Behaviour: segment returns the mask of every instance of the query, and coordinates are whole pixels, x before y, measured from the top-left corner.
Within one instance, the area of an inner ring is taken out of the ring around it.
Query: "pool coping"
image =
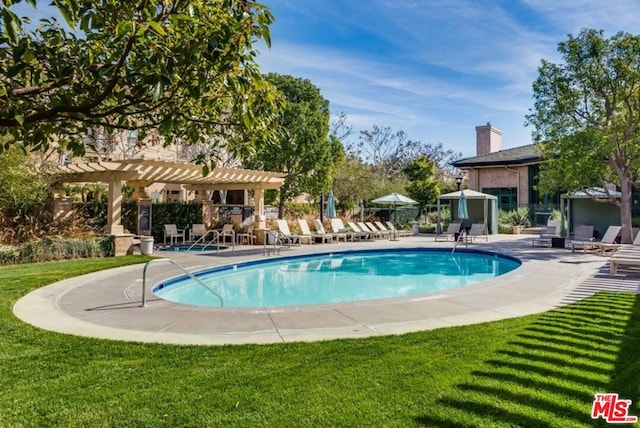
[[[19,319],[40,328],[67,334],[126,341],[212,345],[325,340],[343,338],[357,338],[402,333],[491,321],[543,312],[567,304],[567,296],[585,279],[602,267],[607,259],[591,254],[573,253],[564,249],[534,248],[531,244],[531,237],[512,235],[491,236],[489,243],[473,243],[470,248],[513,256],[523,261],[521,267],[500,277],[461,288],[421,295],[358,302],[261,309],[200,307],[177,304],[152,297],[145,308],[140,307],[142,292],[141,282],[143,265],[128,266],[94,273],[58,282],[31,292],[15,303],[14,312]],[[313,254],[333,249],[337,251],[382,248],[452,248],[452,242],[434,242],[433,236],[405,237],[398,241],[381,241],[316,245],[296,247],[284,252],[283,256]],[[176,260],[190,270],[208,268],[263,258],[260,246],[244,254],[199,253],[157,254]],[[146,294],[162,280],[178,274],[168,266],[149,269]]]

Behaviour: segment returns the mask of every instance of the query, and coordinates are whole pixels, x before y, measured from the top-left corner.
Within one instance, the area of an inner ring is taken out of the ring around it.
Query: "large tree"
[[[404,173],[406,174],[408,181],[406,189],[410,196],[418,202],[421,212],[426,205],[434,202],[439,193],[438,182],[435,176],[435,161],[430,160],[425,154],[412,160],[404,169]]]
[[[541,171],[542,188],[561,188],[571,191],[597,185],[606,189],[609,182],[620,188],[621,198],[609,198],[609,202],[620,206],[623,243],[632,241],[631,223],[632,187],[637,182],[640,171],[640,37],[626,33],[619,33],[608,39],[603,36],[603,32],[591,29],[583,29],[576,37],[569,35],[568,40],[559,44],[558,50],[562,56],[564,62],[556,64],[544,60],[539,70],[539,76],[533,85],[535,105],[527,119],[535,128],[533,135],[547,160]]]
[[[398,177],[402,175],[404,169],[413,160],[424,155],[435,162],[436,174],[442,179],[451,179],[458,174],[458,170],[450,165],[454,161],[461,158],[462,154],[449,149],[444,149],[442,143],[432,144],[410,139],[405,131],[401,130],[395,131],[390,127],[385,127],[374,125],[371,130],[361,130],[357,142],[347,144],[347,153],[360,158],[371,165],[377,173],[389,177]]]
[[[329,190],[335,169],[344,160],[344,149],[337,137],[329,134],[329,103],[321,94],[320,90],[308,80],[287,75],[269,74],[266,78],[284,95],[285,101],[284,109],[274,126],[277,136],[273,141],[266,140],[256,146],[256,154],[245,159],[243,164],[248,167],[260,168],[265,170],[282,172],[286,174],[284,183],[280,190],[279,206],[280,218],[284,214],[284,202],[305,193],[315,196]]]
[[[68,144],[77,152],[82,152],[82,136],[88,128],[103,127],[108,130],[121,129],[139,129],[141,139],[147,130],[154,130],[164,137],[167,144],[178,138],[184,143],[197,143],[217,135],[225,137],[231,151],[243,152],[251,149],[247,129],[263,134],[269,130],[268,121],[273,111],[274,91],[262,78],[255,60],[254,43],[262,38],[269,45],[269,25],[274,17],[265,7],[251,0],[183,0],[110,1],[60,0],[54,2],[70,29],[52,19],[41,21],[35,29],[27,31],[26,18],[19,18],[11,7],[20,1],[1,0],[3,35],[0,39],[0,131],[12,137],[7,146],[17,142],[33,147],[46,146],[53,139]],[[34,8],[36,0],[27,0]]]

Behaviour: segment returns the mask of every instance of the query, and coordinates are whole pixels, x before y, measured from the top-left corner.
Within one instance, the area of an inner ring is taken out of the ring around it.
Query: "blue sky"
[[[525,116],[533,105],[532,88],[542,58],[558,63],[557,45],[570,33],[575,35],[583,28],[603,29],[607,38],[619,31],[638,33],[640,18],[640,2],[633,0],[368,0],[261,0],[275,14],[276,22],[271,26],[272,48],[261,47],[258,61],[265,72],[274,72],[309,79],[330,102],[332,114],[344,112],[355,131],[378,125],[405,131],[410,139],[436,144],[461,152],[466,157],[475,155],[475,126],[490,123],[503,131],[503,149],[531,143],[531,127],[524,127]],[[357,139],[357,131],[350,139]]]

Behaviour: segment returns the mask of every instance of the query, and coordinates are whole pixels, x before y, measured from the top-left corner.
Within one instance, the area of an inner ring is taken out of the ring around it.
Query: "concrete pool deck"
[[[585,287],[606,265],[607,257],[563,249],[531,247],[531,235],[499,235],[490,237],[488,242],[470,244],[467,248],[492,251],[516,257],[523,261],[521,267],[503,276],[462,288],[416,296],[359,302],[278,308],[221,308],[188,306],[159,299],[150,291],[157,283],[181,274],[172,264],[154,263],[147,268],[147,307],[141,307],[143,264],[103,271],[66,280],[38,289],[20,299],[14,306],[14,314],[23,321],[46,330],[76,335],[116,340],[181,344],[224,344],[269,343],[354,338],[403,333],[498,320],[543,312],[570,303],[596,291],[598,286]],[[192,254],[157,251],[153,255],[174,259],[190,271],[244,261],[279,257],[275,255],[263,255],[263,247],[238,246],[235,253],[228,251]],[[399,241],[386,241],[307,245],[282,250],[279,256],[284,256],[356,249],[429,247],[452,249],[453,242],[434,242],[433,236],[402,237]],[[613,288],[638,292],[637,280]]]

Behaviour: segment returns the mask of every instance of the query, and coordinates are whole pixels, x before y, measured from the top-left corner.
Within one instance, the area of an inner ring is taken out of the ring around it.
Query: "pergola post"
[[[109,181],[108,185],[109,189],[109,203],[108,207],[106,233],[117,235],[123,234],[124,229],[121,223],[122,205],[122,181]]]
[[[259,229],[266,229],[266,219],[264,213],[264,189],[260,188],[254,188],[254,228]]]

